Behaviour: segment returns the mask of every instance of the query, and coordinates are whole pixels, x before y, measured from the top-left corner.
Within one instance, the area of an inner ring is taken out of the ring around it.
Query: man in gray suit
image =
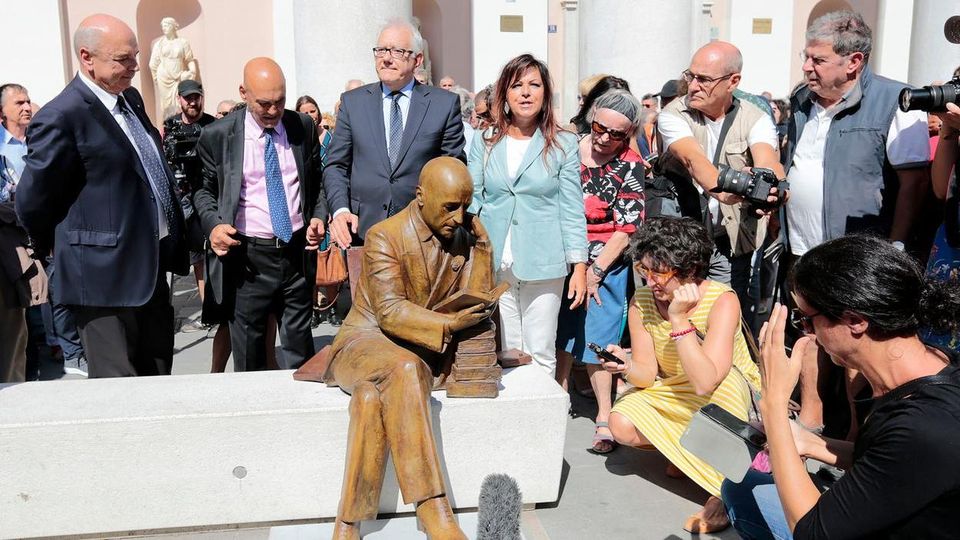
[[[334,216],[330,228],[331,238],[343,248],[362,243],[365,233],[371,226],[404,208],[413,200],[420,172],[426,162],[438,156],[451,156],[465,162],[463,129],[458,96],[444,90],[420,84],[414,80],[414,72],[423,62],[423,40],[418,30],[407,21],[396,20],[388,23],[381,31],[374,53],[379,81],[342,94],[335,135],[328,151],[323,180],[328,205]]]

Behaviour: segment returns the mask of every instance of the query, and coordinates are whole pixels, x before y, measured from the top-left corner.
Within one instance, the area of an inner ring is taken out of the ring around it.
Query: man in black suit
[[[119,19],[99,13],[82,20],[75,34],[74,45],[80,72],[63,91],[36,115],[27,131],[28,154],[16,201],[17,213],[40,251],[55,250],[54,302],[68,306],[75,314],[91,377],[169,374],[172,366],[174,321],[166,272],[187,273],[187,251],[183,238],[184,222],[171,172],[163,159],[159,134],[146,116],[140,94],[130,84],[137,71],[138,46],[134,32]]]
[[[314,354],[310,323],[317,247],[323,236],[327,212],[323,202],[318,138],[313,121],[306,115],[285,109],[285,78],[279,66],[269,58],[255,58],[246,63],[240,93],[247,108],[209,125],[201,133],[197,148],[201,160],[203,181],[193,200],[212,251],[207,253],[207,280],[216,301],[227,312],[236,372],[266,369],[266,350],[265,331],[268,312],[274,314],[278,321],[283,354],[279,363],[286,368],[297,368]]]
[[[397,20],[389,23],[382,29],[374,53],[379,81],[342,94],[334,138],[327,153],[324,183],[328,206],[334,217],[330,227],[331,238],[343,248],[362,241],[369,227],[404,208],[413,200],[421,169],[426,162],[438,156],[452,156],[465,162],[463,126],[458,95],[441,89],[416,83],[413,73],[423,62],[423,40],[418,30],[408,22]]]

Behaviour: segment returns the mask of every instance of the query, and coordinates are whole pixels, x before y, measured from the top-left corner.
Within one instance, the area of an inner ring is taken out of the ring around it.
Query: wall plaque
[[[523,15],[500,15],[500,32],[523,32]]]
[[[752,34],[772,34],[772,18],[753,18],[752,21]]]

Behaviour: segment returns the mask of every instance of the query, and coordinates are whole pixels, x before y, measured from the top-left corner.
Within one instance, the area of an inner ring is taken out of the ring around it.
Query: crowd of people
[[[607,455],[622,445],[660,451],[670,463],[666,475],[690,478],[710,495],[702,510],[683,524],[691,533],[715,532],[733,524],[744,538],[950,537],[960,478],[950,461],[960,435],[960,332],[960,215],[955,170],[959,155],[960,107],[954,102],[935,112],[898,109],[898,94],[907,86],[871,71],[872,32],[857,12],[823,14],[806,29],[802,82],[785,100],[739,90],[744,59],[734,44],[714,40],[698,49],[679,78],[639,99],[623,78],[603,73],[580,82],[580,110],[568,122],[557,119],[552,78],[544,62],[526,53],[506,62],[497,80],[473,94],[445,75],[434,88],[423,65],[424,42],[416,25],[397,19],[384,26],[373,49],[377,82],[350,81],[331,115],[306,94],[290,110],[282,68],[270,58],[252,58],[244,67],[238,102],[225,99],[206,115],[202,84],[186,79],[177,88],[179,111],[155,129],[131,80],[138,69],[136,36],[124,22],[104,14],[81,21],[73,41],[80,71],[59,95],[36,112],[23,85],[0,86],[0,383],[40,379],[36,348],[42,342],[58,350],[62,369],[95,378],[170,374],[175,330],[168,275],[195,272],[203,314],[180,331],[210,330],[213,340],[211,372],[223,371],[232,355],[234,371],[300,367],[316,353],[310,326],[351,324],[338,309],[339,286],[315,286],[317,252],[361,248],[370,228],[414,204],[422,169],[433,158],[446,156],[466,163],[474,186],[470,209],[489,236],[496,279],[509,285],[497,303],[502,350],[519,349],[562,387],[595,398],[598,412],[590,452]],[[710,403],[766,431],[767,446],[744,481],[735,484],[680,442],[695,413]],[[808,457],[846,471],[826,492],[812,482],[802,461]]]

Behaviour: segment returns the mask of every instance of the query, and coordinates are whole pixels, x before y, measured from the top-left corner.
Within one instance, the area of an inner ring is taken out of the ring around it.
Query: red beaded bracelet
[[[670,338],[675,341],[682,337],[695,331],[696,331],[696,326],[692,326],[688,328],[681,331],[675,332],[671,332],[669,335]]]

